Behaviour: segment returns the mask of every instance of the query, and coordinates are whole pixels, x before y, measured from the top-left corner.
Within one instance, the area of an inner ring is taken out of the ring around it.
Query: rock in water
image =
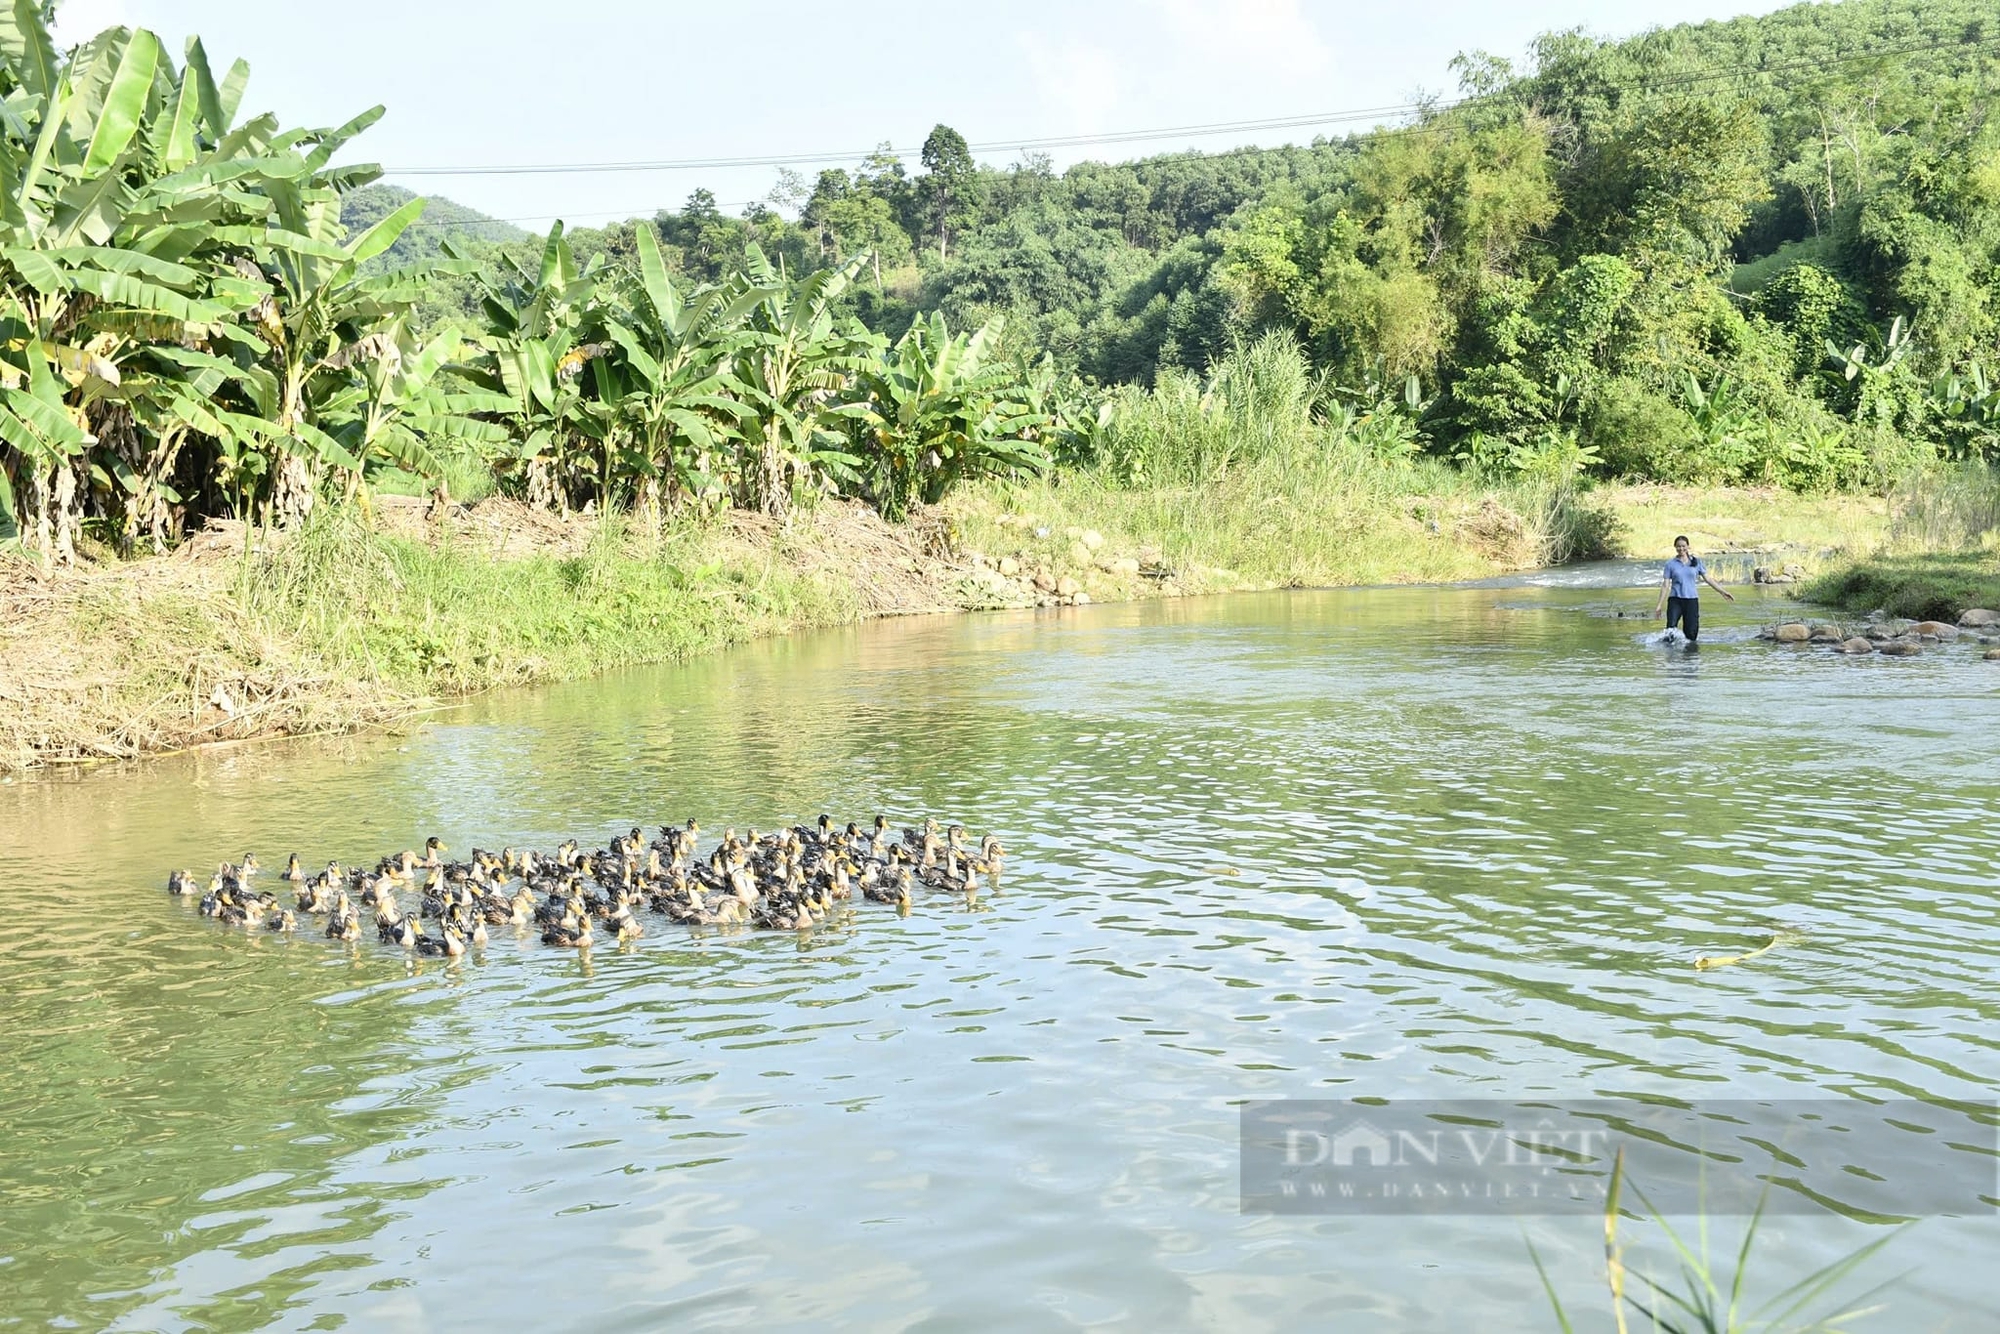
[[[1958,632],[1955,626],[1942,622],[1931,620],[1917,622],[1912,631],[1920,636],[1946,640],[1956,639]]]
[[[1811,628],[1801,621],[1779,625],[1774,634],[1774,638],[1780,643],[1801,643],[1809,641],[1812,636]]]
[[[1982,656],[1984,660],[1991,661],[2000,661],[2000,647],[1987,649]]]
[[[1921,648],[1919,644],[1907,641],[1898,640],[1885,642],[1880,644],[1877,651],[1886,656],[1915,656],[1921,653]]]
[[[1856,655],[1869,654],[1875,651],[1875,645],[1866,638],[1861,636],[1856,636],[1843,641],[1839,646],[1839,651],[1844,654]]]
[[[1974,608],[1963,611],[1958,619],[1958,625],[1963,628],[1982,628],[2000,624],[2000,611],[1982,608]]]

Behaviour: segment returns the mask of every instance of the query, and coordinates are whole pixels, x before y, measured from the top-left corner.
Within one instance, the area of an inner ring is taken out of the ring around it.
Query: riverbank
[[[1802,591],[1802,597],[1852,616],[1879,610],[1907,620],[1955,622],[1966,609],[2000,607],[2000,554],[1992,551],[1964,551],[1870,558],[1829,572],[1811,581]]]
[[[169,555],[45,571],[20,560],[0,562],[0,770],[137,757],[219,742],[395,725],[453,698],[506,686],[572,679],[623,666],[683,660],[756,637],[883,616],[1188,595],[1257,588],[1452,581],[1534,566],[1580,543],[1649,552],[1676,523],[1714,544],[1779,546],[1789,534],[1839,532],[1861,551],[1872,538],[1842,501],[1844,528],[1816,501],[1767,492],[1681,493],[1655,488],[1606,488],[1578,498],[1444,486],[1395,497],[1330,488],[1325,478],[1263,479],[1254,493],[1239,484],[1167,490],[1111,487],[1073,476],[1056,481],[966,487],[950,504],[892,526],[861,504],[826,502],[782,525],[738,512],[647,531],[623,517],[553,516],[498,497],[433,515],[420,500],[380,495],[369,509],[325,509],[288,537],[217,524]]]

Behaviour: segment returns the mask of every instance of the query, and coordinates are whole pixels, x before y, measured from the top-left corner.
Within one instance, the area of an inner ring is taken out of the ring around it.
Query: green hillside
[[[528,236],[521,229],[439,196],[430,195],[421,220],[403,233],[381,261],[392,267],[438,256],[444,240],[456,237],[465,241],[501,244],[524,240]],[[341,200],[341,221],[351,233],[359,233],[418,196],[405,188],[376,183],[343,193]]]

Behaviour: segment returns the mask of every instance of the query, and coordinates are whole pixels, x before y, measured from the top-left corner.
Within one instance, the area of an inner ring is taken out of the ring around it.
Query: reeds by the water
[[[1897,1227],[1759,1301],[1751,1296],[1752,1257],[1763,1214],[1762,1203],[1750,1219],[1725,1268],[1711,1258],[1708,1218],[1700,1218],[1697,1239],[1691,1246],[1625,1177],[1623,1149],[1615,1157],[1607,1194],[1603,1228],[1606,1281],[1617,1334],[1629,1334],[1628,1310],[1644,1320],[1640,1328],[1660,1334],[1769,1334],[1836,1330],[1884,1308],[1875,1302],[1901,1275],[1879,1282],[1852,1296],[1840,1296],[1841,1289],[1904,1229]],[[1627,1189],[1671,1248],[1672,1276],[1657,1279],[1651,1269],[1633,1261],[1623,1235],[1623,1220],[1639,1216],[1627,1212],[1622,1199]],[[1576,1330],[1533,1243],[1528,1248],[1560,1331],[1571,1334]]]

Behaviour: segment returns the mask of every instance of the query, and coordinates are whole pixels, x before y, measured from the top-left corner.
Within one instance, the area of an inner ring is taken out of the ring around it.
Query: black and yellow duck
[[[580,918],[569,917],[547,929],[542,936],[543,943],[552,946],[570,948],[584,948],[592,944],[594,939],[590,917],[585,915]],[[572,921],[575,925],[568,925]]]
[[[911,903],[912,873],[908,865],[899,865],[891,874],[880,876],[864,886],[863,893],[868,900],[907,907]]]
[[[339,890],[334,901],[326,930],[326,935],[330,940],[353,941],[360,939],[361,929],[359,915],[350,903],[345,890]]]
[[[983,836],[978,854],[967,853],[965,859],[977,872],[984,874],[997,874],[1002,868],[1005,850],[997,836],[990,834]]]
[[[441,935],[435,938],[427,934],[419,934],[415,939],[415,947],[420,955],[456,957],[465,954],[466,944],[455,923],[448,921],[441,928]]]
[[[184,870],[176,870],[170,874],[167,887],[169,894],[175,897],[193,897],[199,895],[201,891],[191,872]]]

